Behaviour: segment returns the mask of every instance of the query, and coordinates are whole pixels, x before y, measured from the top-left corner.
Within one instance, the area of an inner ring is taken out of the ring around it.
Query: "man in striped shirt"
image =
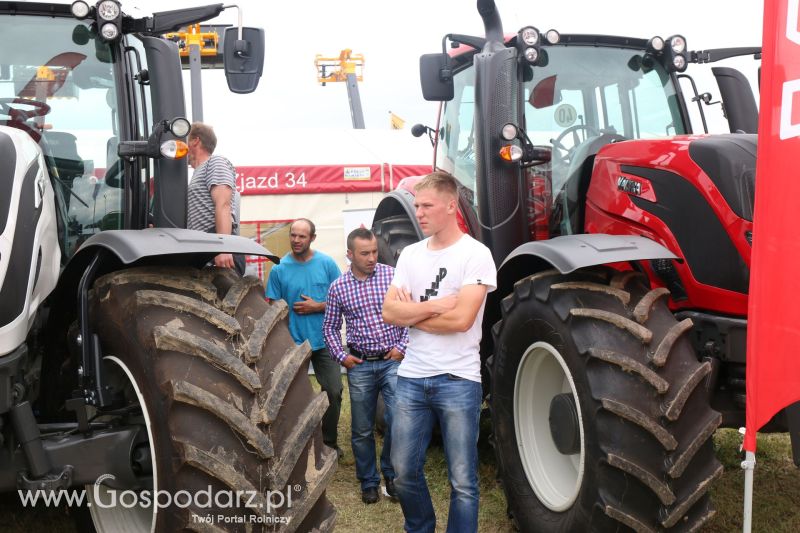
[[[384,297],[395,273],[392,267],[377,263],[377,241],[370,229],[358,228],[349,234],[347,240],[347,256],[351,263],[350,268],[331,284],[328,294],[323,326],[324,339],[332,358],[347,368],[352,420],[351,442],[356,464],[356,474],[361,483],[362,501],[368,504],[377,503],[380,479],[376,467],[376,450],[373,430],[378,392],[382,394],[385,405],[386,428],[381,456],[381,470],[385,479],[386,491],[392,498],[397,497],[393,482],[395,475],[390,461],[392,409],[399,362],[403,359],[408,339],[407,329],[386,324],[381,315]],[[345,353],[341,340],[342,316],[346,322],[346,339],[350,354]]]
[[[198,231],[225,234],[238,234],[239,212],[239,194],[236,188],[236,175],[234,167],[228,159],[219,155],[212,155],[216,147],[217,139],[213,129],[207,124],[194,122],[188,137],[188,163],[195,169],[189,184],[187,200],[187,228]],[[245,272],[245,256],[224,253],[216,256],[213,262],[217,267],[235,268],[241,276]]]

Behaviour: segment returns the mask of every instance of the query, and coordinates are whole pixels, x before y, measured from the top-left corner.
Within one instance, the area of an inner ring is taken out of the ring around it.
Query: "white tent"
[[[332,256],[341,268],[345,268],[345,237],[348,232],[362,224],[369,227],[376,207],[385,194],[393,189],[402,178],[411,175],[422,175],[430,171],[433,158],[432,148],[426,138],[414,138],[408,130],[269,130],[261,132],[245,129],[232,138],[218,129],[219,144],[215,152],[230,159],[237,170],[237,188],[242,195],[241,211],[242,235],[254,238],[280,256],[288,251],[288,222],[302,217],[311,219],[317,225],[317,237],[314,247]],[[251,272],[264,277],[270,265],[250,260]]]

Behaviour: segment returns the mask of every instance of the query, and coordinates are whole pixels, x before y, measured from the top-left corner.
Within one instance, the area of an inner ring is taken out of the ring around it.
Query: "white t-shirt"
[[[462,286],[478,284],[487,286],[487,293],[496,289],[496,268],[489,249],[468,235],[464,235],[454,245],[438,250],[428,250],[429,239],[407,246],[403,251],[398,261],[392,285],[410,292],[415,302],[441,298],[458,293]],[[409,329],[409,342],[405,356],[400,365],[397,374],[404,377],[417,378],[429,377],[448,373],[477,382],[481,382],[479,346],[482,334],[482,319],[486,299],[484,298],[474,323],[468,331],[443,334],[428,333],[415,328]]]

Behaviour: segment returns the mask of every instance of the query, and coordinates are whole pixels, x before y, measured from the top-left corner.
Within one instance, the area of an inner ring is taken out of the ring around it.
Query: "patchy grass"
[[[756,467],[754,476],[752,528],[754,532],[791,533],[800,531],[800,469],[794,466],[791,453],[791,446],[788,434],[759,434],[757,444]],[[716,517],[704,531],[711,533],[728,533],[742,530],[744,472],[740,466],[743,456],[739,451],[741,437],[736,430],[724,429],[716,432],[714,439],[717,455],[725,469],[723,477],[713,485],[711,491],[717,512]]]

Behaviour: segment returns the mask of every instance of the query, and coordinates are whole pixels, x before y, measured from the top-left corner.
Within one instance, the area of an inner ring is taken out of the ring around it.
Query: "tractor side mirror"
[[[438,53],[436,54],[425,54],[420,57],[420,79],[424,99],[428,101],[449,101],[453,99],[454,93],[453,73],[449,64],[449,56],[445,53]]]
[[[242,32],[241,39],[239,37],[239,27],[235,26],[225,29],[223,57],[226,78],[230,92],[242,94],[251,93],[257,88],[262,73],[265,53],[265,45],[264,30],[260,28],[246,27],[241,28]]]

